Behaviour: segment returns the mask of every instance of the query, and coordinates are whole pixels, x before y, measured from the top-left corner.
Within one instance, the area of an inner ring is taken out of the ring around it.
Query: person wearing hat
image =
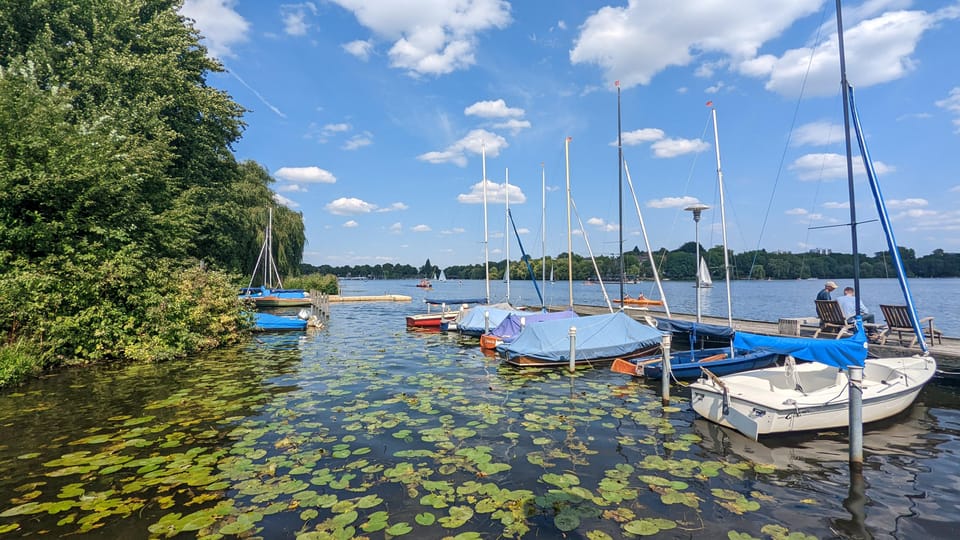
[[[819,292],[817,296],[816,300],[832,300],[831,292],[837,289],[838,287],[836,283],[832,281],[827,281],[825,284],[824,289]]]

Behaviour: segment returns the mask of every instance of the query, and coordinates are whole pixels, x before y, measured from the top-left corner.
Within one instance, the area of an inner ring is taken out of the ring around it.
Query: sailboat
[[[705,369],[705,376],[691,385],[691,405],[695,412],[708,420],[737,430],[754,439],[760,435],[851,427],[850,387],[856,383],[861,393],[860,419],[865,423],[892,417],[911,405],[923,387],[936,373],[936,361],[929,353],[913,304],[899,252],[860,126],[852,91],[846,78],[841,6],[837,0],[837,22],[845,128],[851,236],[854,258],[854,289],[859,293],[857,229],[850,128],[853,121],[869,183],[906,302],[910,309],[911,321],[923,354],[888,358],[867,358],[867,348],[861,313],[855,315],[857,331],[853,337],[833,340],[765,336],[738,332],[733,340],[736,346],[765,347],[787,356],[785,365],[718,377]],[[804,360],[810,363],[798,363],[794,360]]]
[[[311,306],[311,299],[309,293],[302,289],[284,289],[279,273],[274,260],[272,244],[272,218],[273,210],[271,206],[268,210],[268,223],[265,230],[264,239],[259,255],[247,287],[241,289],[239,297],[243,300],[252,300],[257,307],[286,307]],[[262,270],[262,285],[257,288],[252,285]]]
[[[670,333],[678,340],[687,339],[687,347],[679,347],[670,357],[670,375],[678,380],[699,378],[703,367],[708,367],[712,372],[722,375],[771,366],[777,362],[778,355],[772,350],[736,348],[731,345],[722,347],[706,347],[704,343],[721,342],[730,343],[733,337],[729,267],[726,255],[727,251],[723,178],[720,162],[719,139],[716,117],[716,109],[712,109],[717,161],[717,178],[719,194],[725,258],[725,277],[727,289],[728,325],[722,326],[675,320],[670,316],[669,307],[665,305],[667,318],[656,318],[657,329]],[[611,366],[611,370],[629,375],[651,379],[663,378],[663,359],[661,354],[627,360],[618,358]],[[628,169],[624,166],[643,230],[649,257],[650,249],[632,181]],[[707,279],[707,286],[713,285],[705,260],[701,255],[697,279]],[[659,288],[659,279],[655,263],[651,256],[650,263]],[[706,286],[701,282],[700,287]]]
[[[436,281],[443,282],[447,281],[447,278],[443,269],[442,271],[442,268]]]
[[[709,288],[713,286],[713,282],[710,273],[709,268],[704,257],[701,256],[698,269],[697,276],[699,283],[699,288]]]

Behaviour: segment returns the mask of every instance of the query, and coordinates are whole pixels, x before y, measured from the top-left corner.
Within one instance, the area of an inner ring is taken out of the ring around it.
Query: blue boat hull
[[[769,367],[776,363],[779,355],[775,351],[761,350],[736,350],[733,358],[702,361],[720,354],[729,353],[729,348],[719,348],[703,349],[692,351],[676,351],[671,353],[671,371],[674,378],[684,380],[698,379],[702,373],[701,366],[705,367],[716,375],[721,376],[754,369]],[[657,380],[662,377],[662,361],[643,366],[643,374],[645,378]],[[645,360],[643,357],[631,361],[636,364]]]

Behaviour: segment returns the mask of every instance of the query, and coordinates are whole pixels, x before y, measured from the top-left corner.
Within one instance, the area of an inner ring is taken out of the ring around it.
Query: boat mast
[[[623,236],[623,163],[622,138],[621,113],[621,94],[619,81],[615,81],[615,85],[617,89],[617,125],[618,135],[617,139],[618,147],[618,207],[619,251],[619,296],[621,309],[624,309],[624,269]]]
[[[484,266],[485,270],[486,298],[486,303],[489,304],[490,300],[489,265],[488,234],[487,211],[487,182],[485,156],[485,143],[482,141],[482,182],[483,204],[484,243],[484,250],[485,262]]]
[[[509,191],[509,169],[505,167],[505,222],[504,237],[506,242],[505,249],[506,265],[505,263],[506,297],[508,304],[510,300],[510,237],[509,230],[510,226],[509,201],[510,196]]]
[[[732,317],[732,306],[730,276],[730,268],[728,252],[725,213],[723,177],[720,156],[720,150],[717,120],[717,113],[715,107],[711,107],[714,127],[716,160],[717,164],[717,172],[721,221],[722,237],[724,256],[725,281],[728,312],[728,327],[733,328]]]
[[[544,291],[546,290],[546,271],[545,267],[546,253],[546,236],[545,195],[546,191],[545,186],[545,167],[543,161],[541,164],[542,173],[541,192],[542,205],[541,214],[541,242],[542,254],[541,271]],[[542,309],[545,310],[545,300],[542,299]]]
[[[851,237],[852,243],[855,298],[855,316],[861,316],[860,301],[860,286],[859,281],[860,275],[859,264],[858,240],[852,153],[852,145],[850,129],[849,96],[848,98],[849,84],[846,73],[841,9],[841,0],[836,0],[838,36],[838,46],[840,63],[842,100],[843,104],[845,142],[850,216]]]
[[[569,151],[569,147],[572,137],[568,136],[565,141],[565,157],[566,179],[567,215],[567,230],[568,273],[569,295],[569,308],[573,309],[573,288],[572,255],[571,218],[571,201],[570,178]]]

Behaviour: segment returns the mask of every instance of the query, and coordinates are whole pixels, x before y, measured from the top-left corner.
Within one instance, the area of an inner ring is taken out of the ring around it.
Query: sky
[[[519,258],[521,249],[506,220],[508,205],[525,252],[534,258],[567,252],[613,255],[624,249],[653,247],[675,249],[699,236],[704,247],[722,245],[724,222],[729,250],[851,252],[849,191],[847,185],[835,2],[830,0],[631,0],[624,2],[556,2],[552,0],[324,0],[292,4],[258,0],[185,0],[181,13],[194,21],[207,49],[227,70],[207,78],[246,109],[244,137],[233,147],[239,160],[256,160],[275,178],[276,202],[302,213],[307,235],[304,262],[316,265],[436,264],[442,267]],[[960,252],[960,4],[959,0],[868,0],[844,3],[843,14],[847,77],[855,88],[859,116],[898,242],[923,256],[937,249]],[[860,251],[869,254],[887,249],[854,140],[856,210]],[[684,208],[696,203],[708,205],[698,226]],[[625,165],[618,160],[618,133]]]

